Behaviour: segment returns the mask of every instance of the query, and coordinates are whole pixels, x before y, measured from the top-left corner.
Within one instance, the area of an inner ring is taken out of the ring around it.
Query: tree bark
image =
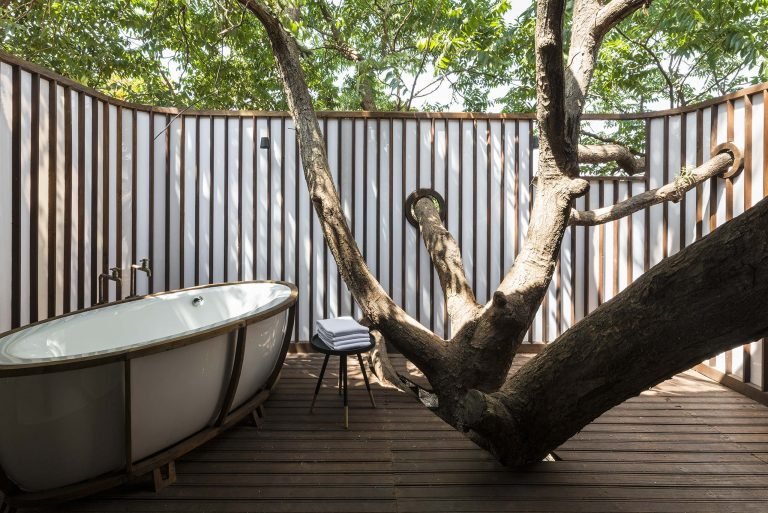
[[[491,451],[505,464],[516,466],[538,461],[605,411],[665,379],[725,350],[768,335],[768,225],[768,197],[740,216],[718,228],[706,237],[659,263],[618,295],[598,308],[552,343],[507,381],[499,391],[491,394],[471,391],[465,401],[465,426],[476,440]]]
[[[639,158],[633,155],[630,149],[625,146],[617,144],[585,145],[579,144],[579,159],[580,163],[589,164],[594,164],[614,162],[624,171],[631,176],[637,174],[643,173],[645,169],[645,158]]]
[[[653,205],[669,201],[679,202],[687,191],[699,184],[713,177],[720,175],[728,170],[734,161],[733,155],[725,152],[714,157],[701,166],[695,169],[689,175],[682,175],[673,181],[658,188],[644,192],[611,206],[588,211],[571,210],[570,225],[589,226],[601,224],[622,218]]]

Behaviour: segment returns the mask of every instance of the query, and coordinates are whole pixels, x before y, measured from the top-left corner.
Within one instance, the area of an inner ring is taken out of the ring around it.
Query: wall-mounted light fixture
[[[260,142],[260,146],[259,144],[260,149],[269,149],[270,145],[269,144],[269,137],[261,137]]]

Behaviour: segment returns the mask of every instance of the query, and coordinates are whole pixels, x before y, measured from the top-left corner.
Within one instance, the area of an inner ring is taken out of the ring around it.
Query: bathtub
[[[293,324],[297,290],[293,284],[278,282],[245,282],[191,288],[121,301],[53,318],[0,335],[0,484],[9,504],[26,505],[40,500],[73,498],[125,482],[130,478],[162,469],[172,474],[172,461],[250,415],[265,400],[276,381],[288,347]]]

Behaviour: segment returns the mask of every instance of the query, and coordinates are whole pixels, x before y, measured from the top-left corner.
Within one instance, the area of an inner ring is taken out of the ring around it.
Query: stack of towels
[[[348,350],[370,346],[370,336],[368,328],[363,326],[350,317],[345,316],[332,319],[318,320],[316,324],[318,337],[330,348],[334,350]]]

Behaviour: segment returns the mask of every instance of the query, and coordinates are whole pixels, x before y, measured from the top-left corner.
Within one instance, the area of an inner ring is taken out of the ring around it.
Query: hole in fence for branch
[[[413,192],[407,197],[405,205],[405,214],[406,218],[410,224],[419,229],[419,224],[415,217],[414,208],[417,202],[423,198],[430,198],[435,204],[438,209],[440,218],[444,223],[446,219],[446,211],[444,198],[438,192],[433,189],[423,188]]]
[[[738,173],[742,171],[744,167],[744,161],[742,152],[734,142],[730,141],[717,145],[712,152],[714,155],[718,155],[722,153],[730,153],[734,159],[732,164],[725,173],[721,174],[721,178],[726,179],[735,177]]]

